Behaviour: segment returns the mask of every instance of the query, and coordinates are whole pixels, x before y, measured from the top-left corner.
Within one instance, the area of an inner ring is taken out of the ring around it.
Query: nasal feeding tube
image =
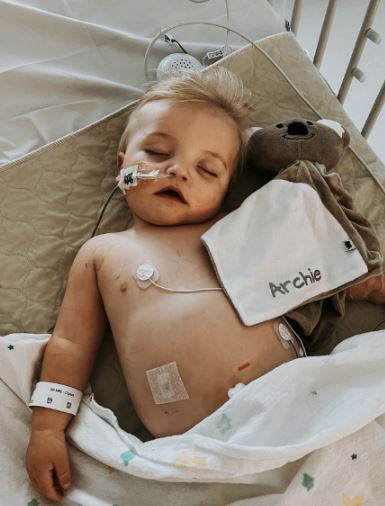
[[[161,174],[159,169],[154,169],[152,164],[145,162],[140,162],[136,164],[122,169],[117,179],[118,184],[117,185],[124,195],[127,190],[130,190],[131,188],[141,186],[143,183],[153,181],[159,179],[164,179],[172,176],[168,174]]]
[[[131,166],[121,169],[120,173],[116,178],[116,184],[110,194],[106,201],[103,205],[98,218],[91,234],[91,237],[94,237],[97,231],[107,206],[118,188],[125,194],[127,190],[131,190],[135,187],[139,187],[139,188],[147,182],[150,182],[170,177],[172,176],[168,174],[160,174],[158,169],[154,169],[154,164],[145,161],[141,161]]]

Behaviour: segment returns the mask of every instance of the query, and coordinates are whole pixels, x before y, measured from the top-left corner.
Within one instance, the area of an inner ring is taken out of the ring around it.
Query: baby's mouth
[[[183,196],[183,194],[177,188],[173,187],[167,187],[155,193],[159,196],[161,197],[175,200],[184,204],[187,204],[187,202]]]

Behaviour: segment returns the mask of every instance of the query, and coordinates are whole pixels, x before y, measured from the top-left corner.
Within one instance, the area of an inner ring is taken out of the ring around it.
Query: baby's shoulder
[[[86,241],[79,250],[78,255],[95,263],[106,260],[109,258],[113,258],[124,252],[128,252],[132,247],[132,240],[129,234],[122,232],[115,233],[107,233],[96,236]]]
[[[121,244],[126,242],[130,240],[130,234],[126,231],[121,232],[116,232],[101,234],[93,237],[87,240],[82,246],[89,249],[96,248],[110,247],[116,244]]]

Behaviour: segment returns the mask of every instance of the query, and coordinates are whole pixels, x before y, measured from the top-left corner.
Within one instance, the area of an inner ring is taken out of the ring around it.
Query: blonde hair
[[[147,103],[157,100],[170,99],[181,102],[208,104],[218,107],[228,114],[237,125],[240,137],[241,145],[236,172],[243,167],[248,137],[246,129],[251,126],[253,109],[251,103],[251,93],[243,84],[241,79],[225,67],[217,66],[198,73],[186,72],[161,80],[150,87],[139,100],[132,112],[119,143],[118,151],[125,152],[129,141],[131,120],[136,112]]]

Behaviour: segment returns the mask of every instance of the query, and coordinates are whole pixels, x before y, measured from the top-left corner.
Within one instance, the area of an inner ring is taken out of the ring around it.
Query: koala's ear
[[[341,124],[335,121],[328,119],[322,119],[317,121],[318,124],[321,124],[327,126],[332,129],[342,138],[346,130],[344,128]]]
[[[259,130],[262,130],[262,127],[253,126],[255,127],[251,127],[247,129],[246,129],[245,133],[247,141],[249,141],[249,140],[254,133]]]
[[[346,148],[350,141],[350,136],[347,130],[339,123],[335,121],[327,119],[322,119],[316,122],[319,124],[322,124],[331,128],[332,129],[342,138],[344,147]]]

